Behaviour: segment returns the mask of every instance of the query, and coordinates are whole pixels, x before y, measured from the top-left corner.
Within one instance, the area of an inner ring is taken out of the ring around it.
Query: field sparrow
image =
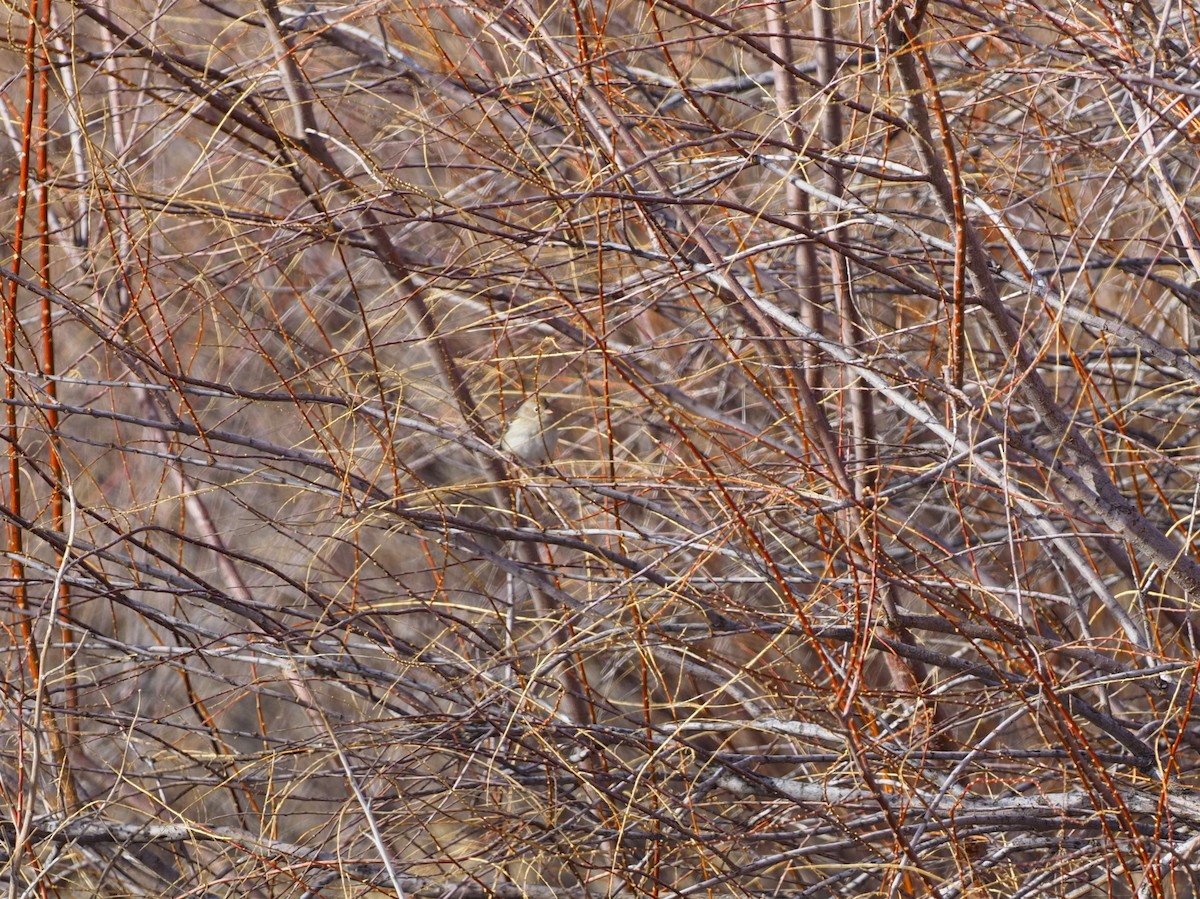
[[[558,408],[535,393],[520,404],[499,441],[500,448],[510,453],[527,465],[538,465],[550,457],[558,442],[561,413]]]

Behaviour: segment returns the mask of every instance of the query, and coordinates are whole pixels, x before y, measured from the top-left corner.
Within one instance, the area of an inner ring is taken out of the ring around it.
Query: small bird
[[[535,394],[522,402],[512,417],[499,442],[500,449],[510,453],[527,465],[537,465],[547,460],[553,452],[558,442],[561,411],[552,403]]]

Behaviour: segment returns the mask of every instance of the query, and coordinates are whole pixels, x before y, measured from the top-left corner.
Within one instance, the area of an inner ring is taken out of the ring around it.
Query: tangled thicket
[[[1200,130],[1200,4],[781,0],[696,6],[683,1],[470,0],[280,3],[6,0],[2,120],[5,560],[0,704],[3,877],[8,896],[901,896],[1191,896],[1200,821],[1197,651],[1200,640],[1200,334],[1200,233],[1192,221]],[[497,447],[518,406],[546,399],[560,439],[544,465]]]

